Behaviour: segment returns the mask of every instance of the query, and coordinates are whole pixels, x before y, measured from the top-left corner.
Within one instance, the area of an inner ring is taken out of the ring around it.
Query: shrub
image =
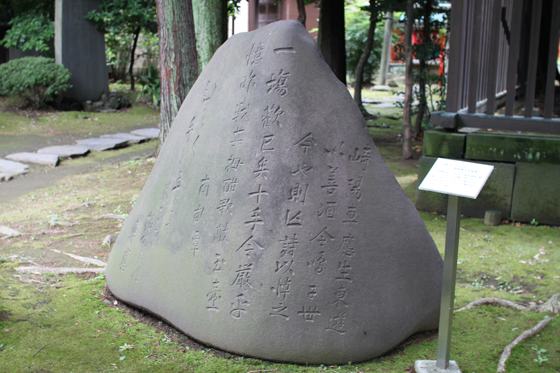
[[[67,83],[70,77],[70,72],[62,65],[55,63],[54,59],[42,57],[23,57],[25,58],[16,59],[4,64],[0,65],[0,95],[15,95],[25,100],[27,104],[39,107],[43,106],[46,101],[53,100],[54,96],[58,95],[65,91],[72,86]]]

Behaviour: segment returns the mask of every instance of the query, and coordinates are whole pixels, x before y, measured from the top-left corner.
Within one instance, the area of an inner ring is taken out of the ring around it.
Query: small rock
[[[104,239],[102,243],[102,246],[108,245],[110,247],[113,245],[116,240],[118,236],[114,235],[107,235]]]
[[[59,159],[58,155],[54,154],[44,154],[25,152],[20,153],[16,153],[7,155],[4,157],[13,161],[18,161],[22,162],[31,163],[55,167],[59,164]]]
[[[22,234],[18,231],[8,227],[0,225],[0,234],[7,236],[15,237],[20,235]]]

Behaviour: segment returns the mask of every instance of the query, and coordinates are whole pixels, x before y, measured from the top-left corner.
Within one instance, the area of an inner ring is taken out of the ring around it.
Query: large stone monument
[[[119,299],[155,313],[193,338],[208,345],[242,355],[287,362],[337,364],[362,361],[382,355],[414,333],[437,328],[442,274],[442,259],[414,206],[407,198],[374,146],[361,114],[347,90],[325,64],[313,39],[299,22],[284,20],[250,33],[235,35],[216,52],[185,100],[149,178],[115,243],[107,268],[108,287]]]
[[[73,86],[62,95],[77,101],[96,101],[101,98],[102,94],[109,92],[108,79],[108,73],[106,63],[104,34],[96,29],[94,23],[83,18],[91,11],[98,8],[101,2],[100,0],[55,0],[55,58],[56,62],[65,66],[70,71],[71,75],[69,82]]]

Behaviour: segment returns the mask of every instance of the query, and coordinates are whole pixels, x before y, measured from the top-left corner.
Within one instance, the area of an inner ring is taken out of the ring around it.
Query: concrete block
[[[97,101],[105,93],[109,93],[108,80],[108,74],[106,62],[104,36],[102,32],[95,27],[95,23],[84,18],[90,11],[98,8],[101,2],[100,0],[56,0],[55,5],[55,60],[70,70],[71,75],[69,83],[73,86],[65,92],[64,96],[77,101]]]
[[[513,192],[511,218],[517,221],[526,222],[531,222],[534,218],[539,224],[560,225],[560,165],[541,165],[526,163],[516,163],[517,168]]]
[[[461,159],[464,151],[466,135],[462,133],[448,132],[441,130],[431,130],[425,132],[423,143],[423,155],[428,156],[455,159]]]
[[[414,367],[416,373],[462,373],[456,361],[450,360],[449,362],[449,366],[445,369],[440,368],[436,367],[436,360],[416,360]]]
[[[475,162],[477,163],[493,165],[495,167],[487,182],[476,200],[465,198],[462,204],[462,215],[469,217],[483,218],[487,210],[497,210],[502,211],[504,217],[508,217],[511,209],[511,202],[515,168],[514,164],[491,162]],[[416,196],[416,206],[419,210],[431,212],[437,212],[441,214],[446,214],[447,210],[447,195],[432,192],[422,191],[417,189]],[[435,162],[437,158],[422,156],[419,165],[418,186],[421,183]]]
[[[532,136],[513,134],[502,134],[475,133],[467,135],[465,157],[467,159],[506,162],[521,162],[545,164],[560,164],[560,137],[548,136]]]

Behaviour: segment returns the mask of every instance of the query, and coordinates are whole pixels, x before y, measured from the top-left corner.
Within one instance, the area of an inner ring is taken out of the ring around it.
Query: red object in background
[[[440,46],[440,52],[438,57],[439,61],[439,73],[441,76],[444,72],[444,62],[446,38],[441,38],[438,30],[434,30],[431,34],[431,38],[434,42]],[[422,44],[422,40],[423,30],[414,30],[412,36],[412,44]],[[393,47],[391,51],[390,58],[391,62],[403,62],[398,60],[398,56]],[[399,36],[399,42],[404,44],[404,32],[401,30],[396,30],[396,32]]]

